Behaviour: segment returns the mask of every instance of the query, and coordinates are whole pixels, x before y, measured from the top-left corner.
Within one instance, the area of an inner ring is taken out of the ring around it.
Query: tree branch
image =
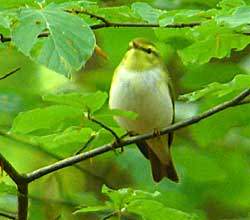
[[[26,220],[28,215],[28,183],[26,182],[22,184],[19,184],[18,187],[18,220]]]
[[[9,219],[13,219],[13,220],[17,219],[17,218],[16,214],[1,210],[0,211],[0,218],[1,216]]]
[[[2,80],[10,76],[21,69],[20,67],[19,67],[15,69],[1,77],[0,76],[0,80]]]
[[[155,132],[150,132],[145,134],[134,136],[126,139],[119,142],[110,143],[89,151],[84,153],[79,154],[62,160],[50,165],[44,167],[27,174],[27,182],[31,182],[43,176],[61,169],[72,165],[79,162],[96,156],[112,150],[115,148],[120,148],[127,145],[135,143],[139,141],[146,140],[155,137]],[[219,112],[231,107],[236,106],[248,96],[250,95],[250,88],[245,90],[237,96],[231,100],[227,101],[212,108],[198,115],[172,125],[159,131],[159,134],[162,135],[167,134],[171,132],[188,126],[194,124]]]
[[[142,27],[143,28],[148,28],[152,27],[158,28],[156,27],[167,28],[193,28],[193,27],[201,25],[201,23],[199,22],[187,23],[183,23],[169,24],[165,26],[160,26],[159,24],[141,23],[126,23],[114,22],[110,22],[100,16],[92,14],[92,17],[99,18],[97,19],[101,20],[101,18],[105,20],[105,22],[103,23],[91,25],[89,27],[94,30],[111,27],[123,27],[138,28]],[[5,43],[5,42],[9,42],[12,40],[11,37],[7,36],[7,37],[0,33],[0,42]],[[38,38],[48,37],[49,36],[49,32],[44,32],[40,34],[39,33]]]
[[[0,152],[0,163],[2,168],[10,177],[16,184],[18,189],[18,220],[25,220],[27,219],[28,205],[28,196],[27,198],[28,190],[28,185],[26,176],[18,173],[18,172]]]
[[[29,141],[17,136],[5,131],[0,130],[0,135],[17,142],[27,145],[32,147],[32,149],[36,149],[51,157],[57,160],[62,160],[63,158],[54,153],[47,150],[40,145]],[[106,185],[111,187],[113,185],[103,177],[98,175],[94,173],[89,171],[89,170],[82,167],[77,164],[74,164],[73,168],[74,167],[84,174],[88,175],[98,181],[104,183]],[[86,144],[88,143],[84,144],[83,148],[87,147]],[[0,160],[1,162],[1,157]]]

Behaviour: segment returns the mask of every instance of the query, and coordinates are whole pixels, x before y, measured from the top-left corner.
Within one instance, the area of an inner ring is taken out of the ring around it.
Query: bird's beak
[[[96,49],[94,49],[97,55],[105,59],[106,61],[108,59],[108,55],[107,57],[106,51],[105,53],[96,43],[95,48]]]

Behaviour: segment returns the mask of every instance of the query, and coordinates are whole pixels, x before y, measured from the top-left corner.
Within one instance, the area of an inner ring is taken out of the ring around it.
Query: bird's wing
[[[173,110],[172,125],[175,121],[175,98],[174,91],[171,80],[169,79],[167,83],[168,83],[168,86],[172,102]],[[173,141],[174,133],[175,132],[170,132],[168,135],[168,146],[170,147]]]

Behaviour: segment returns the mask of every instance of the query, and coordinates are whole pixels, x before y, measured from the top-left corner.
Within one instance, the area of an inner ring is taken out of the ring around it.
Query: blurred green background
[[[70,167],[42,178],[30,184],[30,219],[55,219],[63,213],[64,219],[101,219],[96,215],[71,215],[79,204],[92,205],[102,203],[105,199],[101,193],[101,186],[105,184],[113,188],[131,187],[152,192],[156,190],[161,192],[160,200],[168,206],[190,213],[196,213],[200,219],[208,220],[237,219],[250,219],[250,106],[244,105],[227,110],[201,122],[176,132],[172,153],[180,178],[180,183],[176,184],[165,179],[157,184],[152,181],[149,163],[143,157],[135,146],[126,147],[124,153],[117,155],[111,152],[79,164],[85,171]],[[242,52],[233,52],[230,58],[220,59],[212,59],[209,63],[202,65],[184,65],[176,52],[176,47],[170,42],[159,41],[157,30],[140,28],[108,28],[95,31],[98,45],[108,54],[108,61],[95,55],[90,59],[85,68],[73,75],[72,79],[68,79],[29,60],[10,45],[7,49],[0,48],[0,74],[6,73],[17,67],[21,67],[20,71],[5,80],[0,81],[0,127],[3,131],[9,129],[15,116],[20,112],[47,105],[41,99],[42,95],[61,92],[80,91],[108,91],[114,69],[118,65],[128,46],[128,42],[135,37],[145,37],[154,42],[159,48],[173,80],[177,96],[195,90],[200,89],[212,82],[228,82],[237,74],[250,74],[249,64],[250,60],[250,47],[246,47]],[[8,138],[0,136],[0,150],[20,172],[27,172],[48,164],[56,160],[41,148],[19,143]],[[176,107],[177,120],[182,120],[225,100],[231,97],[216,98],[208,97],[193,103],[185,103],[178,101]],[[167,9],[185,8],[200,9],[206,9],[216,6],[217,0],[200,1],[196,0],[156,0],[147,2],[156,7]],[[16,211],[16,196],[5,195],[0,197],[0,210]],[[103,6],[123,5],[135,2],[122,0],[114,1],[98,1]],[[0,178],[9,181],[5,175]],[[175,45],[179,39],[173,39]]]

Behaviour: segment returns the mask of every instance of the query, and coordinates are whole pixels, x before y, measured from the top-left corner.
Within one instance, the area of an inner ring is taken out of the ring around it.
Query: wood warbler
[[[115,71],[111,85],[110,94],[109,105],[111,109],[119,109],[136,112],[139,116],[134,120],[123,117],[115,117],[119,125],[129,131],[140,134],[161,129],[168,126],[174,122],[174,102],[170,78],[161,58],[159,53],[154,45],[144,39],[138,38],[133,40],[129,44],[129,48],[121,62]],[[178,177],[173,164],[171,156],[170,147],[173,140],[173,133],[156,137],[149,140],[143,141],[136,143],[140,150],[146,158],[150,160],[153,178],[158,183],[163,177],[167,177],[173,181],[178,182]]]

